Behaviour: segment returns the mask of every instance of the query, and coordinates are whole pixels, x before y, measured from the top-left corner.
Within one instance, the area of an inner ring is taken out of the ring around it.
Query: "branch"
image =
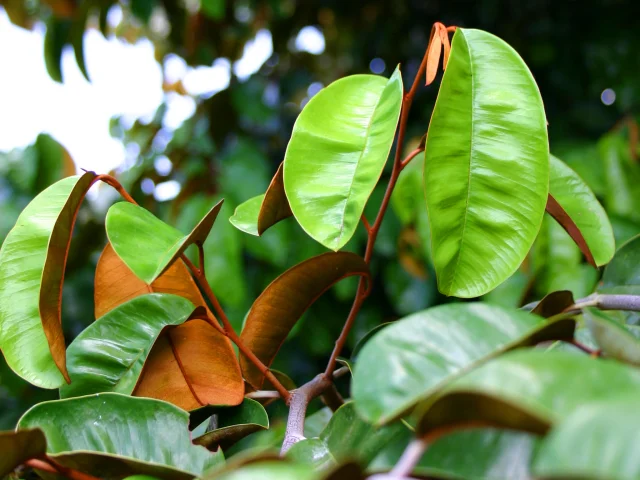
[[[428,445],[427,441],[423,438],[416,438],[408,445],[398,462],[389,473],[389,477],[401,479],[409,476],[422,457]]]
[[[595,293],[582,299],[577,300],[574,305],[566,309],[566,312],[573,312],[588,307],[594,307],[603,310],[613,310],[636,311],[640,311],[640,295],[620,294],[601,294]]]
[[[403,169],[410,163],[410,161],[426,149],[422,146],[415,149],[407,155],[407,157],[403,160],[402,160],[400,165],[402,170]]]
[[[287,423],[285,437],[280,454],[283,455],[296,443],[305,439],[304,434],[304,422],[308,405],[311,400],[321,394],[333,384],[331,378],[319,373],[319,375],[301,387],[292,391],[290,396],[289,405],[289,413]]]

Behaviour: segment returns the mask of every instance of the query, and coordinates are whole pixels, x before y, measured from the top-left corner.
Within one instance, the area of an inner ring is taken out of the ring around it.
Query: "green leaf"
[[[86,24],[91,4],[90,2],[84,2],[77,7],[79,12],[79,13],[73,21],[70,32],[70,40],[73,47],[77,64],[81,72],[87,81],[90,82],[90,80],[86,66],[84,48],[84,36]]]
[[[352,387],[352,394],[359,413],[367,420],[378,423],[388,422],[401,416],[409,411],[418,403],[427,399],[453,379],[492,357],[517,346],[534,344],[541,341],[562,338],[571,338],[575,324],[570,318],[560,318],[552,322],[526,312],[480,303],[442,305],[419,312],[397,321],[374,336],[362,349],[357,360]]]
[[[89,396],[46,402],[37,405],[25,413],[18,423],[18,429],[39,428],[44,431],[48,444],[47,451],[52,458],[63,465],[74,468],[81,466],[82,471],[102,477],[148,474],[164,478],[191,478],[222,462],[222,453],[214,454],[199,446],[192,445],[188,433],[188,413],[165,402],[149,399],[131,397],[114,393],[104,393]]]
[[[137,276],[148,284],[152,283],[156,279],[192,244],[202,244],[206,239],[222,206],[222,200],[212,208],[188,235],[184,235],[178,230],[166,224],[142,207],[126,202],[119,202],[113,205],[108,211],[105,222],[108,237],[111,244],[116,253]]]
[[[537,478],[554,479],[579,478],[598,480],[606,479],[633,480],[640,478],[640,453],[637,439],[640,428],[640,415],[638,411],[638,395],[582,406],[573,411],[553,429],[544,440],[533,464],[533,470]]]
[[[14,227],[7,236],[0,250],[0,347],[9,366],[24,379],[42,388],[57,388],[64,383],[66,375],[65,345],[60,316],[60,305],[66,258],[75,219],[75,213],[96,176],[92,172],[79,176],[68,177],[49,187],[33,199],[20,215]]]
[[[390,426],[378,427],[366,422],[358,416],[353,402],[348,402],[336,411],[326,427],[318,437],[300,441],[294,444],[287,453],[287,457],[297,462],[312,465],[316,468],[326,469],[348,459],[356,459],[362,465],[367,465],[376,457],[379,452],[402,435],[408,429],[403,424],[399,423]]]
[[[606,187],[604,199],[605,206],[610,214],[619,215],[636,221],[640,219],[640,215],[636,207],[640,199],[640,191],[637,187],[640,177],[637,169],[631,168],[627,141],[619,132],[611,132],[601,138],[598,142],[598,151],[604,166],[604,176]]]
[[[271,460],[252,463],[231,471],[226,472],[220,475],[208,476],[204,480],[254,480],[258,479],[263,480],[320,480],[322,477],[312,469],[309,465],[305,465],[287,462],[279,460]]]
[[[621,246],[616,252],[612,260],[607,266],[604,271],[602,279],[602,286],[598,288],[598,292],[605,293],[630,294],[640,294],[640,235],[637,235]]]
[[[217,410],[218,420],[218,427],[193,440],[193,443],[207,447],[210,450],[215,450],[219,447],[225,450],[244,437],[260,430],[265,430],[269,428],[269,419],[267,413],[262,405],[258,402],[246,397],[242,404],[235,407],[220,409]]]
[[[612,227],[605,211],[584,181],[569,167],[555,156],[550,155],[550,181],[549,192],[575,224],[584,239],[596,265],[601,266],[610,261],[615,251],[615,244]]]
[[[393,141],[402,103],[403,87],[400,72],[397,68],[390,79],[372,75],[354,75],[338,80],[322,90],[309,101],[296,121],[284,160],[284,186],[291,209],[301,227],[313,238],[326,247],[336,251],[343,247],[353,235],[359,222],[366,203],[381,175]]]
[[[481,366],[455,381],[434,401],[422,406],[416,431],[420,434],[446,426],[468,422],[480,422],[503,428],[518,429],[542,434],[583,403],[603,400],[625,394],[640,395],[640,371],[615,361],[599,359],[584,355],[556,350],[546,351],[531,349],[523,349],[506,353]]]
[[[61,84],[63,80],[61,66],[61,60],[63,48],[69,39],[71,28],[71,21],[66,19],[61,19],[52,15],[47,23],[47,27],[44,40],[44,58],[47,71],[52,80]]]
[[[46,451],[46,440],[42,431],[38,429],[33,429],[14,432],[0,432],[0,476],[8,475],[17,467],[29,459],[42,457]]]
[[[628,326],[613,319],[611,315],[594,308],[587,308],[582,310],[587,324],[598,346],[607,356],[615,358],[621,361],[635,365],[640,366],[640,340]]]
[[[233,215],[228,219],[235,227],[244,232],[253,235],[258,236],[258,218],[265,195],[263,194],[252,198],[241,204],[237,207]]]
[[[60,388],[60,398],[65,398],[111,391],[126,394],[133,392],[151,348],[162,330],[169,325],[179,325],[186,321],[196,307],[185,298],[169,294],[154,293],[135,298],[113,309],[90,325],[76,337],[67,350],[69,372],[72,382]]]
[[[450,60],[443,78],[427,136],[424,175],[427,205],[431,224],[434,262],[440,292],[461,297],[475,297],[488,292],[512,275],[524,259],[539,230],[547,200],[549,179],[549,156],[545,112],[536,83],[524,62],[512,48],[500,39],[484,31],[458,28],[453,38]]]

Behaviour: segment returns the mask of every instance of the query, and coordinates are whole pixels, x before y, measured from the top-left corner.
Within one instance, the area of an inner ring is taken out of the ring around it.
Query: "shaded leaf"
[[[69,372],[72,383],[61,387],[60,396],[64,398],[110,391],[126,394],[132,394],[148,355],[154,343],[164,328],[184,323],[194,310],[193,304],[184,298],[167,294],[147,294],[133,299],[115,308],[89,326],[76,337],[67,350]]]
[[[640,460],[638,438],[640,427],[640,416],[638,412],[638,395],[633,395],[579,407],[554,427],[542,443],[533,465],[533,470],[538,478],[552,479],[579,478],[598,480],[603,479],[634,480],[640,477]]]
[[[497,427],[522,430],[534,433],[544,433],[576,408],[584,403],[603,400],[625,394],[640,395],[640,371],[615,361],[593,358],[589,356],[555,350],[549,351],[523,349],[506,353],[468,373],[454,382],[432,403],[425,403],[419,415],[420,419],[416,428],[417,433],[425,433],[442,427],[471,422],[489,424]]]
[[[66,19],[62,19],[55,16],[51,16],[48,22],[44,39],[44,57],[46,69],[51,79],[59,83],[63,82],[61,66],[61,60],[63,48],[69,39],[71,28],[71,21]]]
[[[130,397],[114,393],[104,393],[89,396],[40,403],[25,413],[18,423],[18,429],[39,428],[44,431],[47,441],[47,451],[53,459],[63,465],[102,477],[148,474],[164,478],[187,479],[201,474],[222,461],[222,453],[210,453],[205,448],[191,444],[187,430],[188,414],[176,407],[161,401]]]
[[[96,178],[92,172],[79,176],[68,177],[54,184],[36,196],[20,215],[14,227],[7,236],[0,250],[0,347],[9,366],[24,379],[42,388],[57,388],[68,379],[65,356],[65,344],[61,322],[61,298],[67,255],[77,211],[87,191]]]
[[[600,266],[609,262],[615,251],[615,243],[612,228],[606,213],[589,187],[570,167],[551,154],[550,159],[550,176],[549,197],[546,209],[565,229],[577,244],[589,262],[594,266]]]
[[[458,28],[453,38],[451,54],[434,109],[426,141],[424,180],[432,236],[433,256],[440,292],[461,297],[475,297],[488,292],[512,275],[525,258],[540,228],[548,192],[549,173],[548,144],[545,113],[539,91],[529,70],[517,53],[503,41],[484,31]]]
[[[233,215],[228,219],[236,228],[246,233],[253,235],[258,236],[258,216],[265,197],[264,194],[252,198],[237,206]]]
[[[636,221],[640,219],[640,215],[635,207],[640,200],[640,191],[637,187],[640,177],[636,170],[630,169],[630,161],[626,139],[617,132],[611,132],[601,138],[598,142],[598,152],[604,167],[604,178],[606,187],[604,201],[608,213],[622,216]]]
[[[612,260],[604,270],[602,281],[602,286],[598,288],[598,292],[605,293],[632,294],[640,294],[640,235],[637,235],[621,246],[616,252]]]
[[[270,366],[280,347],[297,321],[315,300],[334,284],[344,278],[355,275],[369,277],[369,269],[363,258],[351,252],[322,253],[291,268],[274,280],[255,301],[248,314],[240,337],[243,342],[265,365]],[[254,388],[260,389],[264,380],[262,373],[241,354],[240,362],[245,378]]]
[[[334,414],[326,427],[318,437],[303,440],[293,445],[287,453],[287,457],[295,461],[312,465],[316,468],[325,469],[332,467],[347,459],[355,459],[361,464],[367,466],[381,450],[401,437],[407,427],[400,423],[384,427],[377,427],[361,419],[357,414],[353,402],[349,402],[338,409]]]
[[[46,451],[46,440],[43,432],[39,429],[31,429],[14,432],[0,432],[0,475],[6,475],[12,472],[14,469],[30,459],[40,457],[44,455]]]
[[[188,235],[184,235],[178,230],[166,224],[142,207],[126,202],[118,202],[109,209],[105,222],[108,237],[113,249],[133,273],[149,285],[162,274],[192,244],[201,244],[205,241],[222,206],[222,200],[212,208]]]
[[[220,475],[205,476],[203,480],[254,480],[259,478],[261,480],[320,480],[323,478],[321,474],[315,472],[311,466],[279,460],[271,460],[247,464],[235,470],[225,472]]]
[[[569,291],[563,290],[550,293],[540,300],[532,310],[531,313],[541,316],[544,318],[549,318],[562,313],[568,308],[574,305],[574,299],[572,293]]]
[[[397,68],[390,79],[372,75],[353,75],[339,80],[324,88],[309,101],[296,121],[284,160],[284,186],[291,210],[302,228],[314,239],[329,249],[338,250],[344,246],[354,234],[366,203],[381,175],[393,141],[402,103],[403,89],[400,72]]]
[[[90,81],[86,65],[84,49],[84,34],[89,11],[91,4],[90,2],[84,2],[78,6],[77,12],[78,14],[74,20],[70,30],[70,41],[73,47],[77,64],[81,72],[87,81]]]
[[[219,447],[225,450],[244,437],[260,430],[265,430],[269,428],[269,419],[266,412],[260,403],[247,397],[239,406],[230,408],[217,410],[218,420],[218,427],[193,440],[193,444],[205,446],[210,450],[215,451]]]
[[[595,308],[587,308],[582,310],[587,325],[595,341],[604,354],[627,363],[640,366],[640,340],[630,327],[613,319],[609,313],[601,311]]]
[[[386,322],[378,325],[368,332],[357,342],[352,351],[351,358],[353,361],[357,356],[367,342],[376,334],[381,330],[393,324],[393,322]]]
[[[572,338],[575,322],[568,318],[558,318],[551,322],[534,315],[515,309],[508,309],[482,303],[464,303],[443,305],[419,312],[397,321],[377,334],[363,347],[356,363],[352,392],[356,407],[364,418],[376,423],[385,423],[397,418],[408,412],[418,403],[431,397],[453,379],[487,360],[507,350],[523,345],[530,345],[546,340]]]
[[[137,385],[134,394],[168,401],[188,410],[194,409],[204,405],[238,405],[244,396],[244,384],[237,359],[229,339],[204,320],[190,320],[189,325],[183,324],[161,332],[150,353],[140,359],[146,365],[136,372]],[[101,255],[96,268],[95,293],[96,317],[103,316],[122,303],[150,292],[175,294],[185,298],[198,307],[207,309],[206,303],[183,261],[178,259],[161,275],[149,285],[134,275],[108,244]],[[122,352],[129,352],[129,342],[123,339]]]

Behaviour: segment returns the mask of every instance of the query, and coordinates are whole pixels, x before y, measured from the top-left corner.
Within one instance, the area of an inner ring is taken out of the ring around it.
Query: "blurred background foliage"
[[[240,233],[227,220],[238,204],[264,191],[283,157],[295,118],[311,96],[337,78],[356,73],[390,74],[399,62],[407,85],[420,65],[433,21],[490,31],[510,43],[528,63],[541,90],[547,112],[552,151],[577,171],[593,189],[611,217],[618,245],[640,231],[640,175],[637,116],[640,105],[640,32],[632,2],[620,0],[557,1],[481,0],[474,2],[431,0],[199,0],[0,0],[12,23],[29,30],[45,23],[44,51],[47,70],[53,79],[61,81],[60,55],[67,44],[73,48],[79,67],[86,74],[82,33],[91,28],[129,43],[144,37],[152,41],[158,63],[175,54],[192,67],[212,65],[220,59],[236,62],[259,31],[270,31],[274,52],[256,73],[242,79],[232,73],[228,87],[217,93],[194,96],[196,112],[174,131],[162,127],[167,105],[162,105],[151,121],[126,122],[114,117],[110,131],[137,159],[114,172],[142,206],[187,232],[218,198],[226,198],[223,210],[206,245],[206,270],[211,283],[238,329],[252,302],[270,281],[289,267],[324,251],[291,220],[283,221],[259,238]],[[418,158],[403,172],[376,245],[373,292],[359,316],[350,338],[349,349],[373,327],[446,300],[438,293],[430,259],[429,227],[421,189],[422,163]],[[571,289],[577,297],[590,293],[600,274],[588,265],[563,229],[547,217],[531,253],[515,275],[483,300],[516,307],[556,289]],[[0,241],[4,238],[29,200],[53,182],[76,171],[72,158],[56,140],[44,133],[29,147],[0,153]],[[82,207],[69,257],[63,301],[64,326],[68,342],[93,320],[92,285],[95,265],[106,240],[102,224],[107,207],[118,197],[105,185]],[[357,284],[349,278],[319,300],[296,327],[273,365],[301,384],[321,370],[346,317]],[[12,428],[20,414],[33,403],[57,397],[57,392],[34,389],[17,377],[0,361],[0,429]],[[437,84],[419,89],[410,117],[407,150],[416,147],[426,130],[437,93]],[[306,27],[324,37],[324,49],[312,53],[295,49],[295,39]],[[158,201],[153,193],[157,185],[176,181],[180,191],[172,201]],[[188,95],[181,81],[164,81],[165,95]],[[346,248],[362,254],[366,235],[362,227]],[[384,186],[378,186],[366,211],[371,220],[381,201]],[[114,28],[106,19],[114,8],[122,11],[121,21]]]

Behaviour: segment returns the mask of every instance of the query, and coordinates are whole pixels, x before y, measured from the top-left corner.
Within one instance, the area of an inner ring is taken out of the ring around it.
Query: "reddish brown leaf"
[[[440,33],[439,34],[441,24],[435,23],[432,28],[428,49],[427,63],[426,68],[426,85],[430,85],[434,80],[436,76],[442,49],[442,39]]]
[[[261,206],[258,218],[258,235],[262,235],[267,229],[276,223],[293,215],[285,193],[283,179],[283,163],[281,163],[268,188]]]
[[[532,313],[536,314],[545,318],[549,318],[563,312],[574,304],[574,299],[572,293],[569,291],[564,290],[562,291],[556,291],[548,294],[533,308]]]
[[[551,194],[549,194],[546,206],[546,210],[565,230],[571,237],[578,246],[588,261],[594,268],[598,268],[594,258],[580,230],[575,223],[562,207]]]
[[[229,339],[204,320],[193,319],[179,326],[165,328],[154,345],[144,366],[133,395],[150,397],[168,401],[184,409],[198,408],[205,405],[236,405],[242,402],[244,391],[244,384],[237,359]],[[149,286],[132,273],[108,243],[103,252],[96,268],[95,291],[95,311],[98,318],[117,306],[140,295],[153,292],[179,295],[191,301],[194,305],[206,308],[206,303],[183,261],[179,259]],[[211,312],[207,309],[208,315],[213,318]]]
[[[39,429],[24,429],[26,430],[0,432],[0,476],[8,475],[16,468],[28,460],[43,456],[46,452],[46,441],[44,433]]]
[[[439,29],[439,33],[441,40],[444,47],[443,64],[443,70],[446,70],[450,54],[450,48],[451,50],[450,41],[448,35],[447,29],[442,25]]]
[[[280,347],[297,321],[315,300],[334,284],[344,278],[355,275],[369,277],[369,268],[362,258],[352,252],[330,252],[312,258],[293,267],[274,280],[263,292],[254,303],[247,316],[245,326],[241,334],[241,340],[265,365],[270,366]],[[264,381],[264,375],[241,354],[240,363],[246,380],[255,388],[260,389]]]

